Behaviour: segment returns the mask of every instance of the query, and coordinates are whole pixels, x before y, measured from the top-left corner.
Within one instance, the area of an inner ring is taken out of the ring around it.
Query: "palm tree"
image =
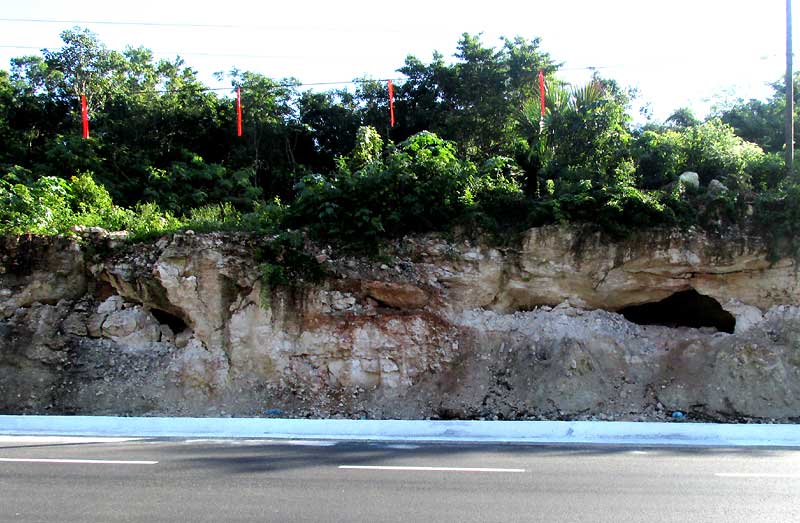
[[[538,178],[544,171],[552,178],[559,178],[566,175],[583,179],[588,177],[596,181],[609,181],[623,147],[630,135],[625,125],[626,120],[624,96],[598,77],[585,85],[572,87],[555,84],[545,92],[545,111],[543,116],[540,111],[540,93],[526,104],[519,119],[520,130],[528,137],[527,158],[521,158],[528,166],[529,178]]]

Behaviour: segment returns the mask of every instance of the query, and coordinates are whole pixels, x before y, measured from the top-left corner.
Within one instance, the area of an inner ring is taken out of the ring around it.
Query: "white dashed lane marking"
[[[450,472],[505,473],[524,473],[526,469],[494,468],[451,467],[437,467],[415,466],[351,466],[343,465],[338,467],[339,469],[358,470],[402,471],[435,471]]]
[[[122,460],[100,460],[84,459],[30,458],[0,458],[0,462],[13,463],[35,463],[58,464],[101,464],[124,465],[151,465],[158,464],[158,461],[144,461]]]
[[[800,479],[800,474],[788,474],[766,473],[715,473],[715,477],[732,478],[755,478],[778,479]]]

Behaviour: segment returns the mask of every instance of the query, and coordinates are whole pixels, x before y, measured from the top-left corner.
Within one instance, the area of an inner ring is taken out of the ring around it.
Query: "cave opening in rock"
[[[150,308],[150,312],[160,325],[166,325],[176,334],[180,333],[187,329],[187,325],[183,319],[168,312],[154,308]]]
[[[627,307],[617,311],[628,320],[639,325],[659,325],[673,327],[689,327],[693,328],[712,327],[722,332],[733,333],[735,326],[735,319],[733,315],[723,309],[719,302],[708,296],[702,295],[692,289],[685,291],[678,292],[660,301]]]

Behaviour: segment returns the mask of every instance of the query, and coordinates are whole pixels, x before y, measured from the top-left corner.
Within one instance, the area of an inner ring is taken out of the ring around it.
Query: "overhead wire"
[[[369,83],[386,83],[389,81],[402,81],[406,79],[402,78],[394,78],[374,79],[364,78],[362,79],[355,79],[343,81],[313,82],[279,82],[268,86],[268,88],[291,87],[319,86],[330,85],[343,85]],[[229,87],[206,87],[194,90],[201,92],[210,91],[234,91],[238,88],[235,86]],[[165,90],[146,91],[133,91],[134,94],[144,92],[154,92],[163,93],[178,92],[175,90]]]
[[[260,30],[328,30],[346,32],[341,25],[333,26],[322,26],[262,25],[234,24],[216,24],[185,22],[164,22],[125,20],[101,20],[26,18],[0,17],[0,22],[29,23],[45,23],[126,26],[159,27],[179,27],[199,29],[237,29]],[[178,52],[159,50],[149,50],[155,54],[164,55],[173,54],[177,56],[198,56],[240,58],[291,59],[313,59],[328,60],[335,59],[336,56],[325,57],[318,54],[310,55],[272,55],[229,53],[197,52]],[[661,67],[660,65],[632,66],[628,64],[563,67],[558,71],[591,71],[609,69],[622,70],[638,70]],[[0,48],[35,49],[52,51],[48,48],[39,48],[32,46],[8,45],[3,44]],[[354,82],[321,82],[307,85],[327,85],[346,84]],[[777,54],[760,55],[760,60],[766,60],[777,56]],[[362,55],[363,59],[377,56]],[[381,32],[392,29],[381,27]],[[413,32],[406,28],[400,30],[406,32]],[[364,31],[365,27],[358,27],[357,30]],[[352,53],[347,59],[353,59]]]
[[[277,27],[243,25],[239,24],[207,24],[183,22],[158,22],[136,21],[112,20],[86,20],[52,19],[18,18],[0,18],[0,22],[44,23],[75,24],[98,25],[115,25],[134,26],[157,27],[175,27],[198,28],[221,29],[252,29],[257,30],[270,29],[274,29]]]
[[[259,25],[148,21],[116,20],[49,19],[43,18],[14,18],[0,17],[0,22],[123,26],[205,29],[270,30],[319,30],[343,32],[354,30],[363,31],[363,27],[349,29],[342,26],[323,26]],[[156,55],[195,56],[268,59],[318,59],[331,60],[337,57],[324,57],[318,54],[310,55],[285,55],[197,52],[192,51],[178,52],[146,49]],[[383,78],[379,79],[357,78],[352,80],[309,82],[282,82],[274,83],[268,88],[295,88],[321,86],[354,85],[373,82],[384,83],[391,81],[402,82],[407,78]],[[611,70],[638,70],[664,66],[650,63],[644,66],[628,64],[559,67],[558,71],[565,72]],[[189,89],[196,92],[234,92],[237,86],[223,87],[202,87],[193,85]],[[61,48],[44,48],[26,45],[0,44],[0,48],[9,49],[35,49],[43,52],[56,50]],[[136,93],[179,93],[181,89],[146,89],[132,92]],[[774,58],[777,54],[763,54],[759,57],[762,61]],[[414,29],[404,28],[392,31],[414,32]],[[386,32],[386,28],[381,28],[380,32]],[[352,59],[354,55],[348,55],[348,59]]]
[[[333,56],[307,55],[267,55],[247,54],[229,53],[183,52],[157,50],[147,49],[153,53],[163,55],[174,54],[178,57],[185,56],[200,56],[219,57],[242,58],[271,58],[302,59],[315,58],[328,60],[337,57]],[[601,66],[588,66],[562,67],[557,70],[561,71],[574,71],[628,68],[624,65],[603,65]],[[33,49],[43,51],[53,51],[58,50],[57,48],[4,44],[0,44],[0,48],[13,49]],[[350,81],[338,81],[316,82],[310,83],[302,82],[301,85],[333,85],[342,84],[357,83],[361,80],[354,80]],[[379,81],[385,81],[390,79],[395,81],[404,79],[399,78],[387,78]],[[378,57],[373,55],[364,55],[361,57]],[[352,59],[353,56],[349,54],[348,59]]]
[[[426,32],[435,27],[441,29],[441,25],[427,25],[424,29],[419,26],[415,29],[400,27],[365,27],[361,25],[354,25],[350,27],[339,24],[333,25],[258,25],[236,24],[216,24],[181,22],[160,22],[113,20],[46,19],[30,18],[0,18],[0,22],[25,23],[41,23],[89,25],[131,26],[200,29],[228,29],[260,31],[291,31],[308,30],[346,33],[350,32],[401,33],[413,33]]]
[[[318,54],[306,55],[245,54],[241,53],[221,53],[194,51],[178,51],[151,49],[145,49],[156,55],[174,55],[178,57],[198,56],[207,57],[235,58],[284,59],[313,59],[329,61],[337,59],[340,55],[322,55]],[[662,68],[664,63],[653,63],[649,63],[643,65],[621,64],[587,65],[564,67],[559,67],[558,71],[564,72],[579,71],[612,70],[626,70],[631,71]],[[61,48],[51,47],[41,47],[26,45],[0,44],[0,49],[26,49],[44,51],[56,51]],[[778,54],[774,53],[758,56],[759,61],[764,61],[776,58]],[[380,55],[354,55],[359,58],[378,58]],[[334,82],[319,82],[317,85],[351,83],[338,81]],[[683,58],[675,57],[675,62],[680,62]],[[347,59],[352,60],[353,54],[348,54]],[[131,47],[134,51],[139,48]]]
[[[202,29],[291,30],[329,30],[347,32],[342,26],[312,26],[227,24],[209,23],[122,20],[51,19],[45,18],[24,18],[0,17],[0,22],[93,25],[156,27]],[[155,54],[162,55],[173,54],[177,57],[186,56],[226,57],[231,58],[294,59],[318,59],[331,60],[337,57],[325,57],[318,55],[272,55],[229,53],[195,52],[177,52],[158,50],[149,50]],[[282,83],[276,84],[272,87],[291,87],[337,85],[350,85],[375,81],[380,82],[405,80],[400,78],[372,79],[357,79],[346,81],[302,82]],[[558,69],[564,72],[633,69],[640,70],[651,66],[641,67],[628,64],[607,65],[564,67]],[[35,49],[43,51],[51,51],[55,49],[23,45],[1,44],[0,48],[11,49]],[[225,86],[225,88],[204,88],[203,91],[223,91],[233,89]],[[760,56],[764,60],[775,55]],[[172,92],[167,89],[156,92]],[[400,30],[413,33],[406,28]],[[382,33],[388,28],[381,28]],[[363,31],[363,26],[357,29]],[[347,59],[353,59],[350,54]]]
[[[240,58],[258,58],[281,59],[308,59],[331,60],[340,57],[340,55],[322,55],[318,54],[308,55],[292,54],[294,55],[256,54],[230,53],[223,53],[192,51],[187,52],[155,49],[144,49],[158,55],[195,56],[219,57]],[[20,45],[0,44],[0,48],[9,49],[27,49],[45,51],[54,51],[59,48],[29,46],[31,45]],[[346,57],[351,60],[354,56],[361,58],[378,58],[382,55],[354,55],[350,54]],[[135,50],[140,48],[130,46],[130,49]]]

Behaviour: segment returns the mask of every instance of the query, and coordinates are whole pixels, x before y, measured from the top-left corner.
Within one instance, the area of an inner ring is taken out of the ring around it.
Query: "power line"
[[[269,87],[297,87],[314,86],[337,85],[362,84],[369,83],[386,83],[390,80],[394,82],[405,81],[405,78],[386,78],[384,79],[357,79],[342,81],[312,82],[285,82],[273,84]],[[216,88],[204,88],[199,90],[206,91],[217,91],[234,90],[236,87],[218,87]],[[163,92],[173,92],[171,91],[160,91]]]
[[[79,24],[108,25],[142,26],[165,27],[209,28],[218,29],[240,29],[244,28],[261,29],[267,29],[266,27],[250,26],[246,26],[234,24],[204,24],[180,22],[156,22],[134,21],[94,20],[43,19],[22,18],[0,18],[0,21],[5,22],[40,23]]]
[[[217,57],[240,58],[261,58],[284,59],[306,59],[313,58],[323,60],[329,60],[339,58],[339,55],[332,56],[318,55],[269,55],[247,54],[225,53],[189,52],[178,52],[159,50],[148,50],[155,54],[174,54],[177,56],[202,56]],[[588,66],[559,68],[558,71],[570,71],[589,70],[612,69],[627,68],[623,65],[608,65],[606,66]],[[33,46],[13,45],[0,45],[0,48],[13,49],[33,49],[43,51],[53,51],[59,49],[51,48],[45,48]],[[357,57],[366,58],[378,58],[378,55],[360,55]],[[350,83],[348,82],[328,82],[332,84]],[[348,55],[347,59],[352,59],[354,55]],[[324,85],[327,83],[324,82],[317,85]]]
[[[363,83],[369,83],[374,82],[385,83],[390,80],[394,82],[407,80],[404,78],[386,78],[384,79],[358,79],[338,81],[312,82],[287,82],[274,84],[270,87],[297,87],[314,86],[337,85],[349,85]],[[52,49],[31,46],[5,45],[0,45],[0,48],[25,49],[35,49],[44,51]],[[195,89],[198,91],[220,91],[233,90],[233,87],[221,87],[215,88],[205,87],[201,89]],[[155,90],[155,92],[163,93],[176,92],[175,90]],[[288,58],[300,58],[303,56],[284,56]],[[198,53],[185,53],[185,55],[192,55]],[[242,55],[229,55],[232,56],[244,56]],[[138,91],[141,92],[151,92],[149,91]],[[218,55],[221,56],[229,56],[227,55]],[[270,57],[265,55],[262,57]]]
[[[395,27],[388,27],[373,28],[360,26],[346,27],[339,25],[319,25],[315,26],[303,25],[292,26],[288,25],[278,26],[249,25],[237,24],[213,24],[178,22],[121,21],[111,20],[79,20],[57,19],[11,18],[0,18],[0,22],[29,23],[65,24],[78,25],[99,25],[180,28],[209,29],[228,29],[268,31],[309,31],[307,30],[338,32],[374,32],[379,33],[418,32],[422,30],[412,30]]]
[[[239,58],[258,58],[281,59],[308,59],[331,60],[339,58],[344,59],[341,55],[322,55],[318,54],[310,55],[275,55],[253,54],[227,53],[199,52],[185,52],[151,49],[146,49],[154,54],[161,55],[173,54],[177,56],[201,56],[216,57]],[[54,51],[58,48],[45,48],[33,46],[21,45],[0,45],[0,48],[11,49],[32,49],[44,51]],[[380,58],[380,55],[354,55],[350,54],[346,57],[350,59],[354,57],[363,58]],[[134,51],[138,48],[131,47]]]
[[[257,90],[265,89],[295,87],[327,86],[334,85],[347,85],[373,83],[384,84],[390,80],[393,82],[401,82],[408,79],[403,78],[387,78],[383,79],[357,79],[342,81],[314,82],[279,82]],[[192,86],[188,87],[184,87],[183,90],[197,92],[213,92],[235,91],[237,87],[207,87]],[[181,89],[155,89],[151,90],[142,90],[128,91],[132,94],[157,93],[165,94],[181,92]]]
[[[307,55],[280,55],[202,52],[198,51],[189,51],[185,52],[153,49],[146,49],[156,55],[173,55],[181,57],[199,56],[203,57],[277,59],[295,59],[328,61],[340,59],[345,60],[340,54],[334,55],[323,55],[319,54]],[[607,70],[619,70],[638,71],[652,69],[659,69],[663,67],[663,61],[650,61],[646,64],[612,64],[587,66],[561,67],[557,70],[561,72]],[[44,51],[56,51],[61,48],[40,47],[24,45],[1,44],[0,49],[24,49]],[[356,55],[348,54],[346,59],[350,60],[354,58],[380,58],[382,55]],[[758,61],[766,61],[778,56],[778,54],[765,54],[758,57]],[[697,63],[696,67],[708,67],[708,64],[702,65]],[[735,66],[725,64],[724,68],[729,69]],[[674,60],[683,60],[683,58],[675,56]],[[344,82],[331,82],[335,84]],[[130,47],[135,50],[139,48]],[[685,63],[682,67],[687,67]]]

